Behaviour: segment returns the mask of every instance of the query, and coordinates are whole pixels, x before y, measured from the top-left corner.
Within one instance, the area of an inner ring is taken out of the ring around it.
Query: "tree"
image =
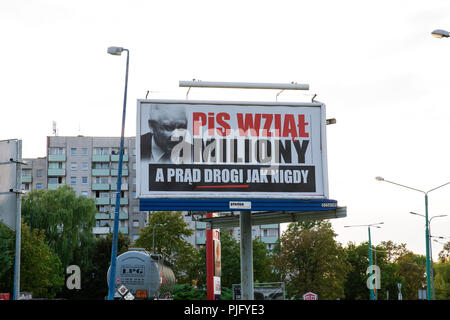
[[[446,243],[443,248],[439,253],[439,258],[440,262],[444,263],[448,260],[450,260],[450,241]]]
[[[435,274],[435,295],[437,300],[450,300],[450,259],[446,259],[448,260],[438,263],[434,264]]]
[[[71,264],[75,264],[79,266],[83,269],[87,269],[90,263],[89,252],[94,247],[95,239],[92,230],[95,225],[95,217],[96,209],[94,200],[84,197],[77,197],[73,189],[69,186],[62,186],[55,190],[33,190],[22,198],[22,216],[25,222],[33,229],[45,230],[45,241],[59,256],[62,264],[64,268]]]
[[[96,241],[95,246],[91,253],[90,258],[92,262],[90,269],[82,270],[81,281],[81,289],[72,294],[72,299],[104,300],[108,293],[107,273],[111,263],[112,239],[112,233],[109,233],[106,238],[98,238]],[[129,250],[130,241],[129,237],[119,232],[118,235],[117,256]]]
[[[44,231],[36,229],[31,230],[29,226],[22,221],[21,234],[21,258],[20,291],[32,292],[34,298],[54,298],[61,289],[64,284],[64,272],[58,255],[46,244]],[[0,224],[0,236],[4,245],[6,250],[2,252],[1,256],[4,261],[9,261],[3,266],[0,278],[0,291],[12,291],[14,270],[13,265],[15,254],[15,233],[8,229],[4,226]]]
[[[356,300],[369,299],[369,292],[366,283],[367,278],[366,271],[369,265],[368,260],[368,241],[357,246],[354,242],[350,242],[345,249],[347,256],[347,261],[352,267],[347,276],[344,286],[345,298],[349,300]]]
[[[139,236],[135,243],[135,247],[141,247],[153,253],[160,254],[167,260],[173,264],[173,270],[178,283],[190,283],[198,277],[198,263],[200,256],[198,252],[185,238],[193,235],[193,230],[188,228],[188,224],[184,221],[183,216],[180,212],[155,211],[150,216],[147,226],[141,229]]]
[[[269,251],[266,246],[264,242],[260,241],[260,238],[257,238],[252,241],[252,246],[254,278],[255,282],[263,283],[276,281],[276,277],[273,271],[271,263],[272,262],[272,258]]]
[[[414,300],[418,298],[418,290],[424,288],[426,285],[426,257],[421,255],[415,254],[413,252],[409,252],[395,260],[399,267],[396,275],[403,277],[404,281],[402,288],[402,295],[405,300]]]
[[[346,261],[346,254],[342,247],[334,239],[336,235],[332,229],[330,221],[317,221],[316,222],[300,223],[291,223],[281,237],[281,245],[278,253],[274,258],[274,267],[278,269],[281,280],[286,282],[287,295],[295,299],[300,299],[305,292],[312,291],[318,294],[320,299],[335,299],[339,297],[344,297],[344,282],[347,274],[351,268],[350,264]]]

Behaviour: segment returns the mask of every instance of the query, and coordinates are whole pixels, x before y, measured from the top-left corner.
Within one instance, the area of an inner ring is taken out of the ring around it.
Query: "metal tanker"
[[[117,289],[123,285],[137,299],[165,299],[170,298],[174,288],[176,280],[170,264],[165,261],[159,254],[152,254],[142,249],[134,248],[118,256],[116,261],[115,292],[115,297],[121,297],[117,293]],[[109,285],[110,271],[109,267],[107,275],[107,280]]]

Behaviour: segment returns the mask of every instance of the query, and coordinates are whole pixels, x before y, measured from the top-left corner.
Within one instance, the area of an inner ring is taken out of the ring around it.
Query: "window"
[[[59,182],[57,177],[49,177],[48,179],[48,183],[51,184],[58,184]]]
[[[65,153],[65,152],[64,148],[52,147],[54,148],[50,148],[49,153],[51,155],[64,155]]]
[[[22,172],[22,176],[29,177],[32,175],[31,172],[31,170],[29,169],[23,169]]]
[[[109,148],[104,148],[96,147],[98,148],[94,148],[94,154],[97,155],[108,155],[109,153]]]
[[[133,227],[137,228],[138,226],[139,228],[139,221],[137,220],[133,220]]]
[[[36,185],[36,189],[39,190],[43,189],[42,188],[42,183],[37,183]]]
[[[81,194],[82,197],[88,197],[88,192],[86,191],[82,191]]]
[[[42,177],[43,175],[43,169],[38,169],[37,172],[37,177]]]
[[[104,213],[109,211],[109,206],[99,206],[99,212],[104,212]]]
[[[76,177],[70,177],[70,184],[74,185],[75,183],[76,185]]]
[[[71,164],[71,170],[75,171],[76,169],[77,171],[77,163],[73,162]]]
[[[88,170],[88,162],[82,162],[82,165],[81,170]]]
[[[82,184],[87,184],[88,182],[88,177],[82,177]]]
[[[120,221],[119,225],[120,223],[120,227],[128,227],[128,220],[120,220],[119,223]]]
[[[95,177],[95,183],[98,184],[107,184],[108,182],[108,177]]]
[[[62,169],[63,167],[63,163],[61,162],[50,162],[49,165],[49,169]]]
[[[109,163],[105,162],[95,162],[93,165],[94,169],[108,169],[109,167]]]
[[[133,170],[136,170],[136,162],[133,162],[132,165]]]
[[[86,148],[82,148],[82,155],[86,156],[87,154],[88,156],[88,149]]]
[[[71,148],[71,155],[76,155],[77,153],[77,149],[75,148]]]

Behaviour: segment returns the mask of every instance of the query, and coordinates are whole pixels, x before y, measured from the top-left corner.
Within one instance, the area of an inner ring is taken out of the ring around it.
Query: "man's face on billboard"
[[[184,109],[171,107],[161,107],[153,111],[155,113],[150,116],[149,124],[153,131],[154,138],[156,143],[161,149],[165,151],[169,151],[179,142],[178,139],[172,141],[172,135],[176,129],[187,129],[187,120],[186,115]]]

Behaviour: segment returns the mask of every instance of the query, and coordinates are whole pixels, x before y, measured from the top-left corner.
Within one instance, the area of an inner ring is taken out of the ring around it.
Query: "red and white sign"
[[[318,295],[314,293],[310,292],[303,294],[303,300],[318,300]]]

